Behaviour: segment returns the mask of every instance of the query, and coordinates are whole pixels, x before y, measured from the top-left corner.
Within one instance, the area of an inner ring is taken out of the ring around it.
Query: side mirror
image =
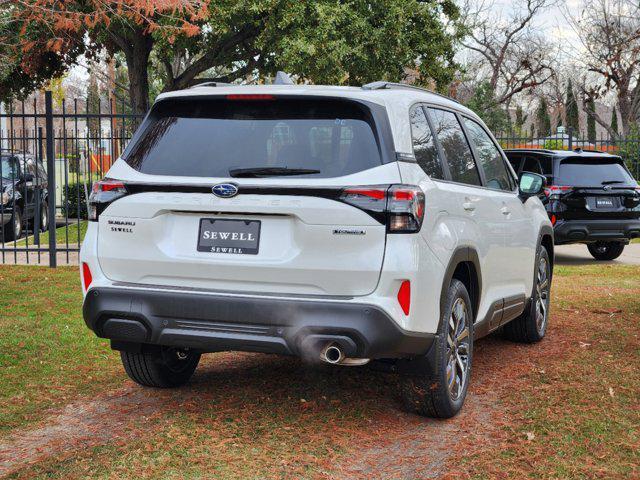
[[[522,198],[528,198],[532,196],[536,196],[541,194],[546,186],[546,178],[542,175],[530,172],[522,172],[519,181],[519,193]]]

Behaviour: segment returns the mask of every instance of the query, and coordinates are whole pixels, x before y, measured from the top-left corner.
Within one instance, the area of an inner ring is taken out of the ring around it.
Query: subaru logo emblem
[[[218,184],[212,187],[212,193],[217,196],[223,198],[230,198],[238,194],[238,189],[236,185],[228,183],[224,183],[222,184]]]

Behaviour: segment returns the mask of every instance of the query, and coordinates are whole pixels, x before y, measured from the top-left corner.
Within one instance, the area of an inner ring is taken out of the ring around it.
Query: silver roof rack
[[[376,81],[364,85],[360,88],[367,90],[395,89],[406,89],[417,90],[429,93],[452,101],[456,103],[461,104],[459,101],[453,98],[439,93],[425,88],[412,85],[394,82],[382,81]]]

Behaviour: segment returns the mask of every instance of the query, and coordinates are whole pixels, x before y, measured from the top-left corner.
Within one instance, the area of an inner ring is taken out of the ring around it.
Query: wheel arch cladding
[[[440,318],[445,308],[446,300],[446,294],[453,278],[455,278],[463,283],[467,289],[472,303],[474,319],[476,319],[478,313],[482,287],[480,264],[478,255],[475,249],[471,247],[459,247],[453,254],[446,269],[443,282],[440,299]]]
[[[543,246],[546,248],[552,267],[554,264],[554,246],[553,229],[547,225],[543,225],[541,229],[539,236],[538,244]]]

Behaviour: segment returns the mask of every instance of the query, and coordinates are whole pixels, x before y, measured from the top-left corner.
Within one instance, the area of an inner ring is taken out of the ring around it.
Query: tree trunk
[[[124,52],[127,64],[129,84],[130,102],[132,113],[143,115],[149,110],[149,91],[148,70],[149,58],[153,45],[153,40],[150,35],[146,35],[141,32],[135,32],[129,48]]]

